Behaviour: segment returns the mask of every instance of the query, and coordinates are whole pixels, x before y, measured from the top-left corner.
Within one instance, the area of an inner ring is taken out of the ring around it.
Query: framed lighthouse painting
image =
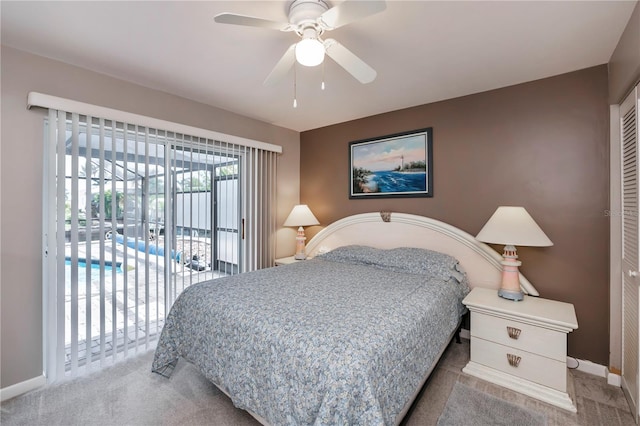
[[[349,147],[349,168],[350,172],[349,199],[359,199],[411,197],[433,197],[433,167],[432,148],[433,142],[432,127],[380,137],[350,142]]]

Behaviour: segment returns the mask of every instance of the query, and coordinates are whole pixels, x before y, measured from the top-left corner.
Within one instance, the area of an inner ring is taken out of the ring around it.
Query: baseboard
[[[619,374],[613,373],[605,366],[591,362],[592,361],[582,360],[570,357],[567,357],[567,366],[583,372],[601,377],[606,378],[609,385],[620,387],[621,385],[621,377]]]
[[[618,374],[608,372],[607,377],[607,383],[612,386],[621,387],[622,377]]]
[[[46,384],[46,379],[44,375],[43,375],[0,389],[0,402],[2,402],[43,386]]]
[[[464,328],[460,330],[460,337],[465,339],[470,340],[470,331]]]
[[[581,360],[571,357],[567,357],[567,366],[571,368],[575,368],[576,360],[578,363],[576,370],[580,371],[601,377],[607,377],[608,371],[607,367],[592,362],[587,360]]]

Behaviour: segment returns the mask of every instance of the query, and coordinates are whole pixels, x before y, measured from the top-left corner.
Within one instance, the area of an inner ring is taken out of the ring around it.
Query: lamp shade
[[[500,206],[494,213],[477,235],[476,239],[483,242],[498,244],[518,246],[531,246],[544,247],[554,245],[551,241],[529,214],[524,207]]]
[[[307,205],[295,205],[294,207],[284,223],[284,226],[288,226],[297,227],[304,226],[317,225],[320,223],[317,219],[313,214]]]

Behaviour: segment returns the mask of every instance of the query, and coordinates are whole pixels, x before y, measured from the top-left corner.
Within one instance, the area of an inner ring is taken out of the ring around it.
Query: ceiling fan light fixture
[[[288,23],[283,23],[260,18],[232,13],[223,13],[216,15],[214,19],[216,23],[238,25],[271,29],[286,32],[294,32],[301,40],[290,45],[264,82],[265,86],[272,86],[287,75],[292,66],[298,63],[304,66],[311,67],[323,64],[325,54],[346,71],[363,84],[372,82],[376,77],[376,71],[340,43],[332,39],[324,39],[324,33],[335,29],[383,11],[386,7],[385,0],[370,1],[356,0],[341,0],[338,5],[331,7],[328,0],[289,0]]]
[[[316,38],[305,38],[296,44],[295,51],[296,61],[302,65],[310,67],[317,66],[323,62],[325,53],[325,48],[322,42],[321,42]]]

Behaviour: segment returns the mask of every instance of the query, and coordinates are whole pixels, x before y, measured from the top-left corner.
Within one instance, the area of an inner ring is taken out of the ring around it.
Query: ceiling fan
[[[284,77],[296,61],[304,66],[316,66],[323,62],[325,53],[360,82],[364,84],[372,82],[376,77],[376,71],[336,40],[329,38],[323,40],[321,37],[324,33],[385,10],[386,6],[385,1],[372,1],[346,0],[331,9],[325,0],[295,0],[290,3],[288,15],[289,23],[283,23],[255,17],[230,13],[221,13],[214,17],[215,22],[229,24],[258,27],[279,30],[285,32],[294,32],[302,39],[288,48],[264,82],[268,86],[272,86]]]

